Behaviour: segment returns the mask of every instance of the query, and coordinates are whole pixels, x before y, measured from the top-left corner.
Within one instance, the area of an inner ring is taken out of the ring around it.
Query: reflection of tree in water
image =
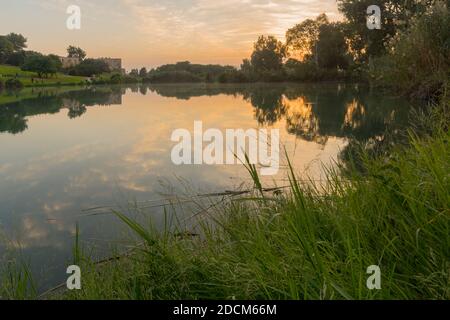
[[[0,132],[5,132],[15,134],[21,133],[27,129],[27,117],[42,114],[54,114],[59,112],[64,108],[68,109],[68,117],[72,119],[82,116],[87,111],[87,107],[98,105],[110,105],[115,104],[120,105],[122,102],[122,94],[125,93],[121,87],[108,87],[106,88],[92,88],[66,92],[62,92],[58,89],[44,89],[40,90],[36,89],[31,89],[31,96],[24,93],[18,92],[11,93],[17,98],[21,98],[22,93],[24,99],[11,103],[4,104],[0,106]]]
[[[22,132],[26,130],[28,128],[26,119],[21,116],[17,114],[9,113],[4,113],[0,112],[0,132],[5,132],[13,134],[17,134]]]
[[[306,97],[301,97],[294,99],[288,99],[284,96],[283,102],[287,109],[286,116],[286,128],[288,133],[296,135],[307,141],[314,141],[321,144],[325,144],[328,138],[320,136],[319,131],[319,121],[313,111],[313,103],[307,101]]]
[[[266,88],[259,88],[254,90],[248,91],[244,91],[243,95],[244,99],[252,104],[255,108],[255,118],[259,124],[266,125],[272,125],[280,120],[285,115],[286,111],[285,105],[283,99],[283,88],[274,88],[270,89]]]

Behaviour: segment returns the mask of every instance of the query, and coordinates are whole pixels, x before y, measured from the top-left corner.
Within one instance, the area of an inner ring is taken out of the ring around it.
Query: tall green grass
[[[450,299],[450,157],[447,103],[436,111],[444,121],[436,121],[432,130],[420,136],[413,131],[408,131],[408,146],[395,146],[389,157],[375,158],[364,157],[364,175],[350,165],[344,178],[337,170],[328,170],[328,182],[322,186],[298,181],[291,165],[289,175],[289,192],[268,194],[264,191],[253,167],[247,167],[257,187],[253,195],[234,199],[218,206],[198,224],[201,236],[175,236],[144,227],[122,213],[115,213],[144,243],[130,255],[100,267],[86,259],[82,260],[82,290],[65,294],[65,299]],[[371,265],[377,265],[381,267],[382,290],[368,290],[366,268]]]

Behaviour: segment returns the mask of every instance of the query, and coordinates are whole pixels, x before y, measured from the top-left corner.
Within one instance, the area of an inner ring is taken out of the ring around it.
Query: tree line
[[[144,67],[139,70],[134,68],[127,76],[118,74],[112,75],[108,82],[114,83],[129,82],[217,82],[228,83],[286,81],[365,81],[382,86],[396,87],[408,93],[414,93],[419,96],[430,96],[442,89],[442,83],[449,77],[450,27],[449,9],[450,0],[338,0],[338,7],[345,19],[337,22],[331,22],[325,13],[313,19],[307,19],[293,26],[286,31],[284,42],[272,36],[260,35],[254,44],[251,56],[243,61],[239,68],[229,66],[192,64],[188,61],[160,66],[149,71]],[[72,45],[67,49],[68,57],[79,58],[80,64],[63,70],[59,57],[52,55],[46,56],[33,51],[25,51],[26,39],[21,35],[12,33],[5,36],[0,36],[0,64],[4,63],[19,66],[24,70],[37,72],[39,77],[52,75],[59,71],[72,75],[87,76],[97,75],[110,71],[107,65],[101,60],[86,59],[86,51]],[[381,30],[371,30],[366,26],[367,6],[376,4],[381,8]]]

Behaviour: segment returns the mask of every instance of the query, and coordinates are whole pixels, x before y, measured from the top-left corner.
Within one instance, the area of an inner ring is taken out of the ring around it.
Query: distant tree
[[[68,57],[71,58],[77,58],[81,60],[84,60],[86,57],[86,52],[82,49],[78,47],[73,46],[69,46],[67,49]]]
[[[27,58],[21,68],[24,71],[29,71],[36,72],[41,79],[43,76],[47,77],[50,75],[56,74],[57,70],[57,66],[53,58],[46,56],[42,56],[35,55]]]
[[[111,71],[108,65],[108,64],[101,60],[93,59],[85,59],[79,64],[73,67],[69,70],[69,74],[72,75],[82,76],[89,77],[93,75],[96,75]]]
[[[4,36],[0,36],[0,63],[5,63],[9,57],[14,51],[14,45]]]
[[[249,59],[244,59],[240,67],[240,70],[245,73],[251,73],[253,70],[253,68]]]
[[[130,71],[130,75],[134,77],[135,77],[139,76],[139,72],[138,69],[133,69]]]
[[[273,71],[277,71],[281,70],[283,65],[283,61],[287,54],[286,48],[283,43],[272,36],[260,36],[254,45],[254,50],[251,57],[251,64],[257,72]]]
[[[147,76],[147,70],[144,66],[143,68],[141,68],[139,72],[139,76],[143,78]]]
[[[52,54],[48,55],[49,58],[53,60],[57,70],[58,71],[62,70],[62,63],[59,57],[60,56],[58,56],[54,54]]]
[[[26,52],[24,51],[17,51],[19,52],[14,52],[8,56],[7,61],[6,59],[6,64],[16,66],[22,66],[26,58]]]
[[[7,40],[8,40],[12,43],[13,47],[13,50],[16,52],[24,50],[27,46],[27,40],[23,35],[14,33],[11,33],[5,36]]]

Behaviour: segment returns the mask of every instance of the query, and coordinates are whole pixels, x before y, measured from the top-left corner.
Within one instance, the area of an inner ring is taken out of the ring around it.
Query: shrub
[[[440,94],[444,83],[450,76],[450,15],[448,7],[442,2],[438,2],[422,15],[413,19],[409,28],[401,32],[389,42],[389,55],[376,59],[370,71],[371,77],[375,84],[383,86],[392,86],[406,93],[422,98],[429,98]]]

